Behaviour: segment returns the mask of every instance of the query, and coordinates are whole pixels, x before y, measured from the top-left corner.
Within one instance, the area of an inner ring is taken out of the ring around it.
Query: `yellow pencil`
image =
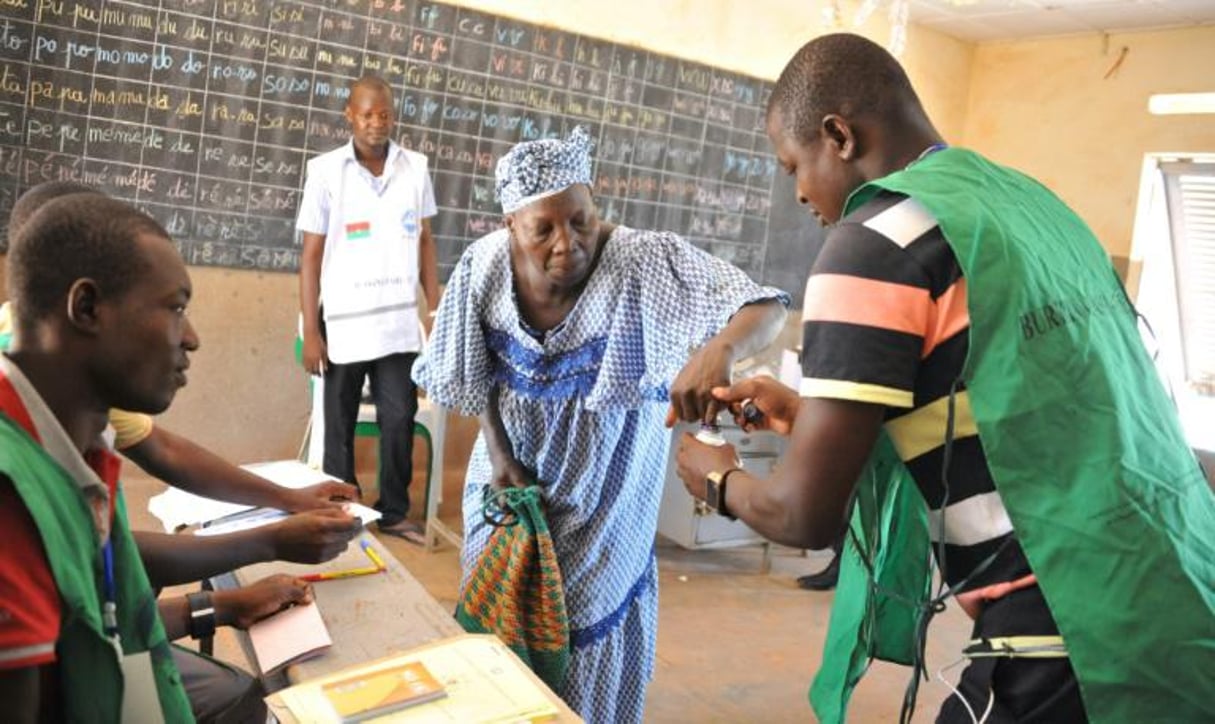
[[[378,567],[362,567],[351,569],[310,574],[299,576],[302,580],[314,582],[381,573],[382,569]]]
[[[387,566],[383,560],[373,548],[371,547],[370,542],[365,539],[361,539],[361,545],[365,553],[369,558],[377,567],[380,570],[386,570]]]

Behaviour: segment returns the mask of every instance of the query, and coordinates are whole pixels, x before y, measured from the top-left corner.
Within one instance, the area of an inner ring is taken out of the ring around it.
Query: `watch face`
[[[716,512],[720,506],[720,488],[721,474],[717,472],[710,472],[706,479],[706,504]]]

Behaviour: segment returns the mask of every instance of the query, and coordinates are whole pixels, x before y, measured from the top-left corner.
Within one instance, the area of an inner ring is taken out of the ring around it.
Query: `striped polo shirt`
[[[804,304],[801,396],[871,402],[887,407],[885,427],[928,504],[930,533],[936,550],[943,534],[945,560],[937,560],[948,583],[969,590],[1024,578],[1031,572],[989,471],[971,411],[969,394],[961,378],[969,343],[966,280],[934,217],[917,200],[889,191],[874,198],[831,229],[807,282]],[[953,397],[953,438],[948,471],[943,471],[951,392]],[[976,573],[982,562],[998,553],[992,563]]]

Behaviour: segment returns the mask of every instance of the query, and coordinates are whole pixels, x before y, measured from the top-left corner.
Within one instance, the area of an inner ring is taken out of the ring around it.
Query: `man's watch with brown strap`
[[[721,516],[731,520],[736,520],[736,517],[729,513],[726,503],[726,485],[730,475],[742,469],[735,466],[723,472],[713,471],[706,476],[706,486],[705,503],[707,507]]]

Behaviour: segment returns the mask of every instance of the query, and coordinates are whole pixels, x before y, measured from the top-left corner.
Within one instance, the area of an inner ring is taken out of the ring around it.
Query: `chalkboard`
[[[189,264],[288,271],[298,269],[300,246],[293,229],[307,159],[343,143],[349,137],[341,114],[351,81],[371,72],[391,83],[398,108],[397,140],[431,158],[439,216],[433,221],[444,279],[469,242],[500,225],[500,211],[492,196],[495,159],[519,141],[566,134],[577,123],[589,126],[597,142],[596,195],[605,219],[643,228],[671,229],[760,279],[799,295],[820,230],[793,202],[790,184],[782,181],[761,126],[770,85],[758,79],[643,50],[448,5],[414,0],[161,0],[157,3],[53,0],[0,0],[0,217],[24,189],[51,178],[83,181],[139,205],[166,225]]]

